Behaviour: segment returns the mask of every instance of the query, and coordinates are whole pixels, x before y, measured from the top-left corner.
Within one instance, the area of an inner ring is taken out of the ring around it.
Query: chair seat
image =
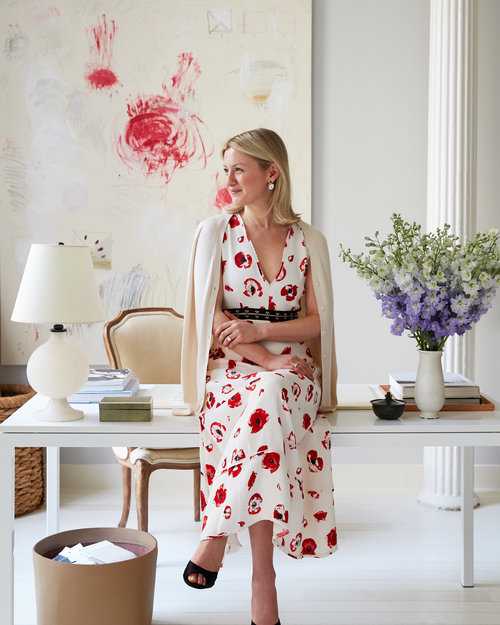
[[[199,448],[140,448],[131,448],[123,447],[113,447],[113,452],[118,459],[129,462],[132,466],[139,460],[143,460],[153,465],[162,463],[191,464],[199,462]]]

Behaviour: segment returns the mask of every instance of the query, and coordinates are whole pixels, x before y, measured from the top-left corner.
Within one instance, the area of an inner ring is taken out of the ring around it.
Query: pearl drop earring
[[[271,192],[275,187],[274,182],[270,181],[268,184],[268,188]]]

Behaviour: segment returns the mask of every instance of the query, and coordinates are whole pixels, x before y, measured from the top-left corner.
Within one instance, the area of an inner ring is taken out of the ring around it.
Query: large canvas
[[[0,227],[1,363],[22,365],[46,334],[48,329],[9,321],[31,242],[90,245],[97,279],[108,320],[122,309],[144,306],[171,306],[183,312],[186,269],[195,224],[221,207],[226,202],[219,151],[225,138],[252,127],[269,127],[280,133],[288,145],[292,173],[294,209],[310,220],[311,0],[228,0],[221,4],[197,0],[177,2],[162,0],[109,0],[105,2],[7,0],[0,5],[2,45],[0,51],[0,169],[2,180],[0,195]],[[105,362],[101,324],[71,328],[82,340],[92,362]]]

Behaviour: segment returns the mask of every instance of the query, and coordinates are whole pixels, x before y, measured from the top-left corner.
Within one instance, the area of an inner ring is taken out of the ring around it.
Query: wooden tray
[[[495,411],[495,404],[484,396],[480,394],[480,403],[470,404],[457,403],[455,404],[445,404],[440,412],[453,411]],[[410,402],[406,401],[405,412],[420,412],[415,403]],[[380,384],[379,386],[386,394],[390,389],[390,385]]]

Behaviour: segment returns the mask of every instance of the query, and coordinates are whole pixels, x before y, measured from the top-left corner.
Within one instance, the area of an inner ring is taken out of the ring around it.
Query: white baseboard
[[[334,464],[334,486],[337,494],[343,496],[352,491],[402,491],[418,493],[421,487],[423,474],[423,464]],[[97,495],[105,490],[114,502],[116,497],[109,492],[114,492],[119,503],[121,495],[121,466],[117,464],[90,465],[86,464],[63,464],[61,468],[61,490],[63,495],[83,492],[89,495],[93,492]],[[150,491],[153,496],[152,501],[166,499],[180,506],[190,505],[192,494],[192,470],[158,470],[151,475]],[[475,490],[500,490],[500,467],[496,465],[475,465]]]

